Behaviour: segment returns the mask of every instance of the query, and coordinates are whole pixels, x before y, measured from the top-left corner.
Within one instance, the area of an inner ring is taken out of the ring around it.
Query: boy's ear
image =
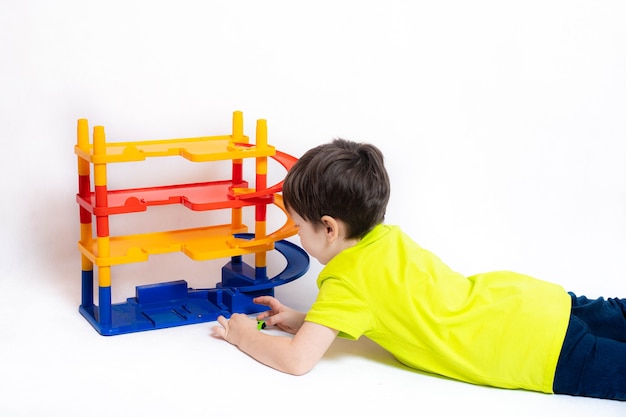
[[[327,215],[323,215],[321,219],[324,229],[325,234],[328,242],[331,243],[337,239],[338,239],[340,234],[338,221],[332,217]]]

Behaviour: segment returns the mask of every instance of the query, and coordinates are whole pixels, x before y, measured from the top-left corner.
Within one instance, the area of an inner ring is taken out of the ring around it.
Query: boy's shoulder
[[[376,226],[365,235],[359,243],[369,244],[377,241],[384,240],[396,240],[410,242],[413,244],[415,243],[411,237],[406,234],[400,226],[381,223]]]
[[[384,224],[379,224],[371,230],[355,245],[343,251],[334,258],[327,266],[339,264],[342,268],[346,268],[356,262],[378,261],[374,258],[380,254],[392,253],[398,249],[407,245],[416,245],[409,236],[405,234],[399,226]]]

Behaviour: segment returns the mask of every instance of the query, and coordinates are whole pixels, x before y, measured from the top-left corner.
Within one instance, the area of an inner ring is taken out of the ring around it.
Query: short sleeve
[[[372,313],[362,298],[352,289],[350,285],[343,280],[333,277],[330,277],[319,280],[319,292],[316,300],[307,314],[305,320],[319,324],[337,330],[340,337],[356,340],[365,332],[369,329],[372,322]]]

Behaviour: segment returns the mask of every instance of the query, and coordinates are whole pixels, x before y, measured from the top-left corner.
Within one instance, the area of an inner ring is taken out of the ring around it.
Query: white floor
[[[0,415],[8,417],[54,415],[67,417],[78,416],[132,415],[153,416],[241,416],[257,414],[284,415],[356,415],[360,413],[394,415],[417,415],[427,410],[438,415],[523,416],[567,415],[574,416],[600,415],[604,417],[625,415],[626,404],[619,402],[495,389],[470,385],[412,371],[399,364],[387,353],[366,339],[355,342],[337,340],[321,363],[309,374],[299,377],[285,375],[259,364],[230,345],[210,336],[211,323],[109,337],[100,336],[77,311],[79,300],[79,266],[67,258],[47,268],[8,262],[3,264],[3,277],[0,295]],[[277,294],[286,302],[300,308],[311,302],[315,292],[313,276],[309,275],[277,290]]]

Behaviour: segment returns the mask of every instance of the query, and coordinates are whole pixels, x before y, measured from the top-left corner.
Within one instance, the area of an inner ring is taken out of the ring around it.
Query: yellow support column
[[[267,235],[266,220],[267,206],[264,204],[257,204],[255,216],[255,239],[259,240]],[[267,157],[256,157],[256,191],[260,191],[267,188]],[[256,134],[256,147],[261,150],[267,148],[267,125],[266,120],[261,119],[257,121]],[[257,252],[255,256],[256,279],[267,279],[266,268],[266,257],[267,253],[264,251],[262,252]]]
[[[111,300],[111,267],[108,265],[98,267],[99,289],[99,323],[102,325],[110,325],[112,321]],[[106,208],[108,204],[107,177],[107,168],[106,163],[94,163],[95,203],[95,207],[100,208]],[[97,243],[97,258],[110,258],[109,224],[108,215],[98,215],[96,219]],[[101,125],[94,127],[94,156],[106,156],[106,143],[104,129]]]
[[[243,115],[241,111],[233,111],[232,132],[231,139],[229,145],[233,147],[235,143],[240,143],[244,142],[243,127]],[[243,159],[232,159],[232,177],[233,187],[239,187],[243,180]],[[240,228],[242,225],[242,208],[232,208],[231,223],[234,229]]]
[[[81,306],[88,307],[93,306],[93,263],[83,254],[81,257],[82,276],[81,291]],[[78,156],[78,183],[79,195],[84,201],[89,201],[91,197],[91,193],[90,162]],[[81,206],[80,209],[80,242],[85,248],[92,244],[92,215],[87,209]],[[77,147],[86,152],[89,152],[89,135],[88,120],[79,118],[77,128]]]

